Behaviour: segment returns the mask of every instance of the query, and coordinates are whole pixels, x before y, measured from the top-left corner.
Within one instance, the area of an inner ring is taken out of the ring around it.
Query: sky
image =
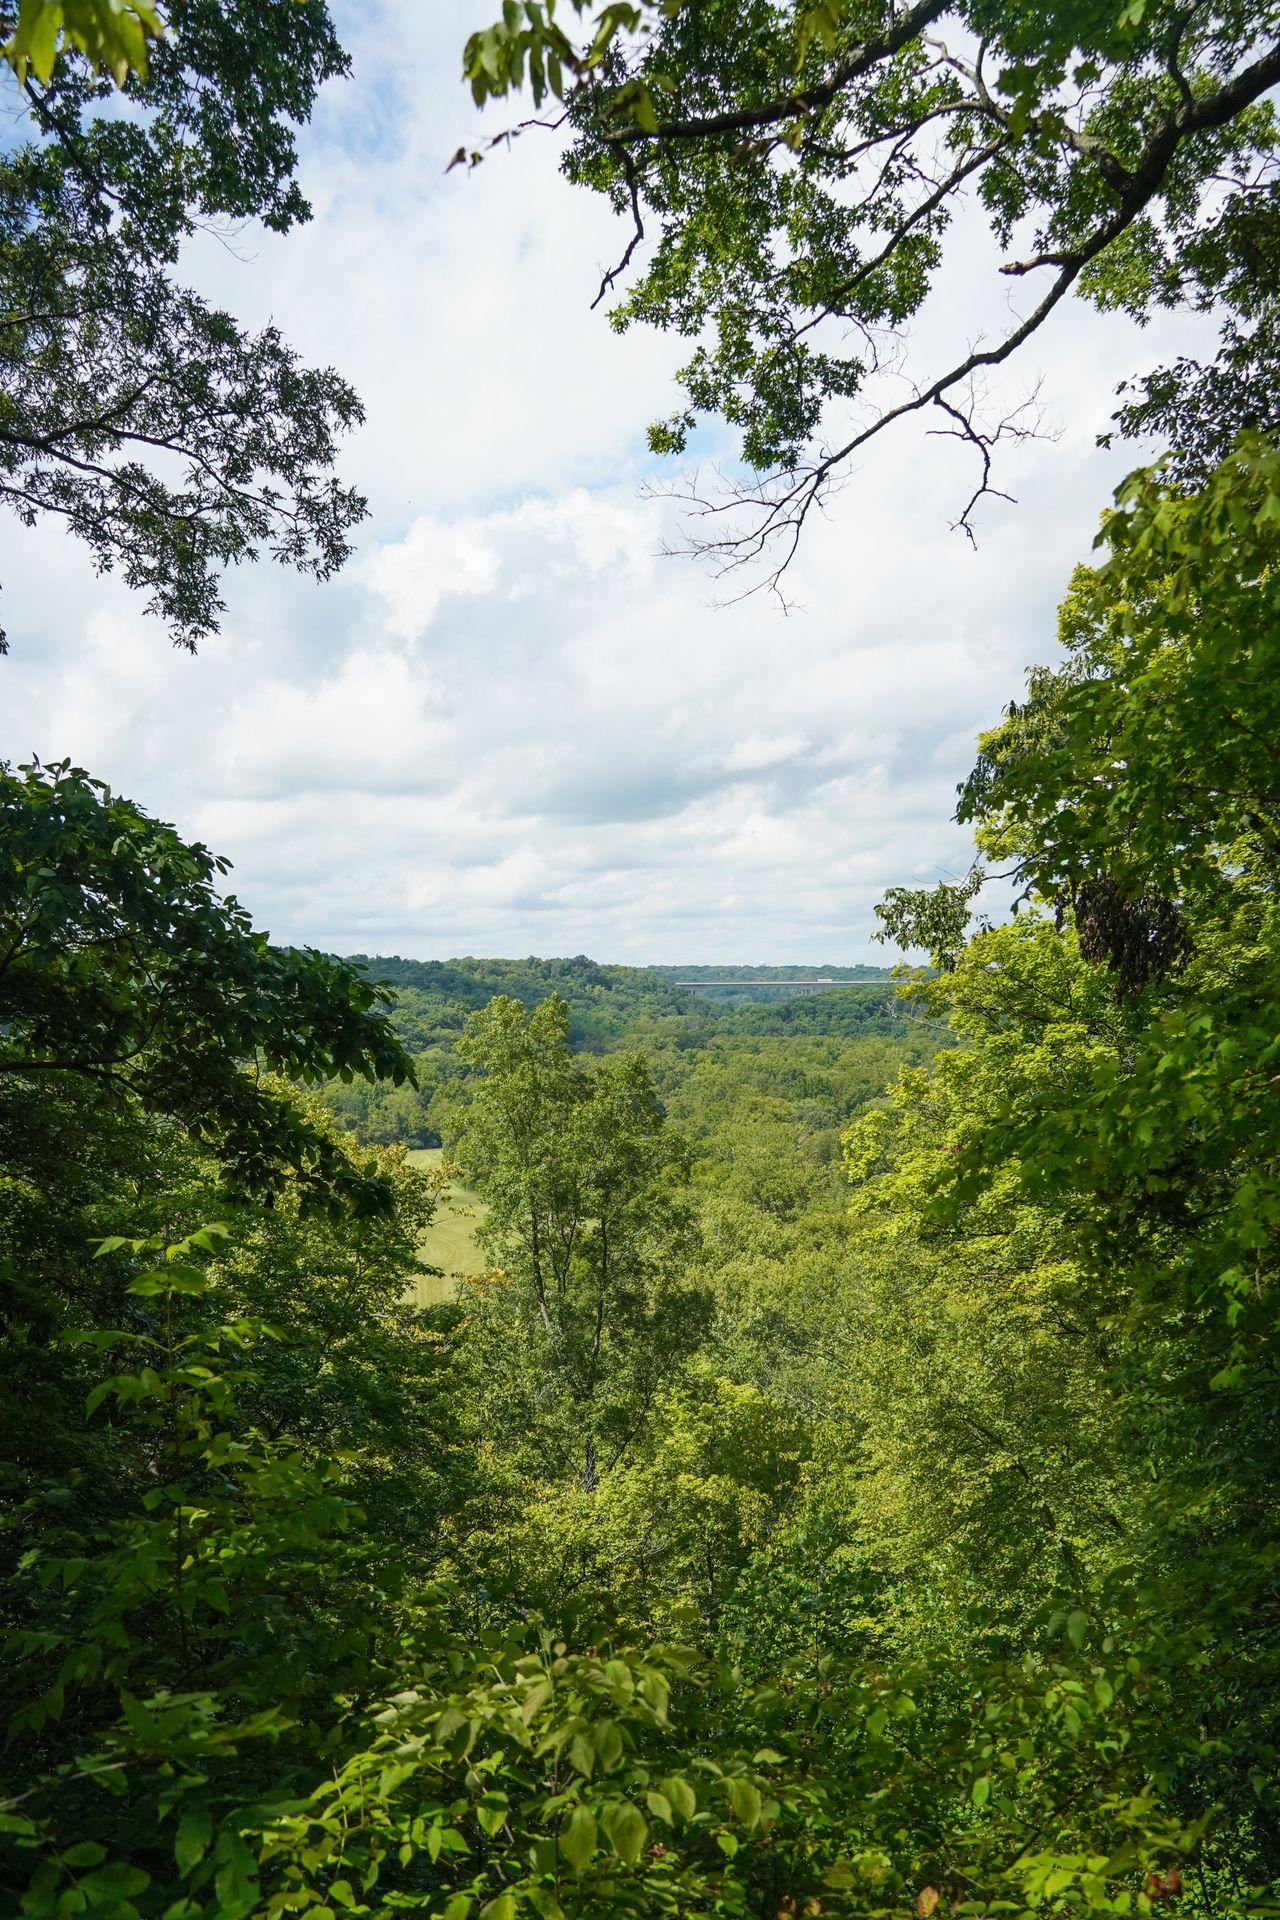
[[[1034,340],[1001,391],[1015,402],[1036,382],[1054,437],[1011,450],[999,478],[1018,504],[985,503],[976,551],[950,527],[973,482],[963,450],[908,421],[870,448],[806,540],[788,580],[789,616],[764,594],[730,606],[702,564],[661,554],[677,532],[671,503],[645,490],[675,475],[646,452],[645,426],[671,409],[682,344],[655,334],[616,335],[590,303],[619,242],[608,208],[562,181],[553,140],[533,133],[470,172],[444,170],[449,155],[484,131],[458,78],[462,40],[494,3],[336,5],[355,73],[327,88],[301,143],[301,178],[316,219],[293,236],[202,237],[183,264],[189,279],[249,323],[273,320],[308,359],[337,366],[362,394],[368,420],[346,443],[340,469],[371,501],[355,557],[335,581],[317,586],[263,561],[228,578],[225,626],[193,660],[59,529],[0,522],[10,656],[0,663],[0,758],[70,758],[233,862],[233,890],[278,941],[409,957],[578,953],[617,962],[885,962],[872,908],[890,884],[926,885],[966,870],[972,849],[950,816],[978,734],[1020,692],[1028,665],[1053,657],[1056,604],[1134,450],[1098,451],[1119,381],[1188,345],[1186,323],[1167,319],[1144,331],[1074,303]],[[991,245],[977,223],[964,229],[963,259],[913,330],[912,368],[938,370],[947,348],[1007,325],[1011,284],[996,280]],[[732,458],[732,440],[711,428],[699,440],[704,460]]]

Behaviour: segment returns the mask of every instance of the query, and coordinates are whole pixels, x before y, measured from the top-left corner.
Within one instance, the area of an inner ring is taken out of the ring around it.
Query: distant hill
[[[569,1003],[573,1044],[595,1050],[618,1044],[621,1036],[672,1017],[695,1016],[701,1021],[733,1014],[750,1022],[752,1009],[774,1008],[779,1015],[790,1001],[788,1028],[796,1018],[813,1031],[860,1024],[877,1008],[883,1018],[894,1018],[896,997],[890,968],[745,964],[636,967],[599,963],[584,955],[556,958],[457,958],[446,961],[417,961],[394,956],[354,956],[374,977],[395,986],[400,1004],[397,1023],[411,1046],[421,1045],[449,1030],[459,1031],[466,1014],[504,993],[530,1006],[557,992]],[[804,1013],[818,998],[828,1005],[826,1014]],[[843,1003],[848,1011],[839,1014],[833,1001]]]
[[[480,958],[468,956],[442,961],[423,961],[391,956],[353,955],[375,977],[396,987],[430,995],[437,1007],[447,1003],[454,1013],[480,1006],[502,992],[531,1005],[553,993],[561,993],[575,1013],[591,1009],[600,1014],[609,1002],[619,1009],[643,1004],[650,1015],[686,1011],[694,998],[704,1006],[716,983],[726,982],[725,997],[741,1004],[756,1000],[772,1002],[819,988],[880,986],[892,992],[889,967],[785,964],[759,965],[743,963],[634,966],[600,963],[584,955],[569,957]]]
[[[568,1003],[570,1043],[581,1052],[601,1054],[623,1047],[637,1047],[653,1061],[689,1060],[706,1049],[813,1041],[828,1049],[877,1036],[932,1052],[940,1041],[934,1026],[901,1001],[888,968],[725,965],[634,967],[601,964],[583,955],[563,958],[457,958],[442,962],[356,954],[372,977],[395,988],[394,1025],[418,1063],[422,1089],[356,1083],[331,1086],[325,1097],[363,1136],[426,1148],[439,1143],[449,1087],[465,1074],[454,1050],[468,1015],[501,993],[532,1007],[555,992]]]

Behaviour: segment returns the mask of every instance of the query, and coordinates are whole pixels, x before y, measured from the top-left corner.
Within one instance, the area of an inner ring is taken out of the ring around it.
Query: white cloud
[[[495,555],[472,527],[446,528],[427,520],[418,520],[402,542],[380,549],[366,565],[367,579],[386,604],[386,632],[395,639],[416,640],[431,623],[445,594],[479,594],[491,587],[495,572]]]
[[[466,177],[442,164],[474,127],[455,73],[467,19],[393,0],[342,12],[356,79],[330,90],[303,153],[317,221],[300,235],[245,240],[246,264],[208,243],[195,252],[192,271],[247,319],[274,317],[307,355],[340,365],[364,395],[369,415],[344,464],[375,509],[357,560],[337,582],[317,588],[264,565],[230,580],[226,631],[193,662],[53,528],[7,532],[7,661],[0,751],[72,756],[235,861],[235,890],[278,938],[413,954],[589,951],[604,959],[871,959],[872,903],[894,881],[928,881],[967,864],[966,837],[947,821],[978,730],[1018,691],[1025,665],[1052,652],[1055,605],[1124,460],[1093,448],[1117,379],[1170,344],[1073,308],[1042,341],[1046,402],[1064,417],[1060,443],[1012,449],[1002,476],[1021,504],[987,512],[977,553],[947,527],[971,483],[963,449],[907,428],[869,452],[806,543],[791,583],[803,611],[783,620],[765,597],[713,612],[711,581],[695,566],[654,557],[674,529],[661,502],[639,499],[645,423],[666,409],[680,342],[614,335],[588,302],[618,237],[605,210],[558,179],[554,149],[528,136]],[[946,330],[984,319],[975,271],[959,290],[968,304],[923,319],[915,351],[936,358]]]

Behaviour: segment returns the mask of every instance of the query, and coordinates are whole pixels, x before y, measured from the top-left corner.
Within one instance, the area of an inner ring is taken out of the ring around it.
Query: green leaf
[[[238,1920],[252,1908],[257,1896],[256,1864],[248,1847],[240,1836],[225,1831],[220,1838],[217,1851],[221,1862],[215,1878],[215,1889],[218,1905],[219,1920]]]
[[[647,1823],[637,1807],[629,1801],[616,1808],[607,1819],[609,1839],[615,1851],[627,1865],[635,1865],[644,1847],[648,1833]]]
[[[597,1722],[593,1730],[593,1741],[602,1766],[606,1772],[614,1769],[623,1757],[624,1745],[621,1733],[615,1721],[606,1719]]]
[[[91,1416],[103,1402],[117,1387],[119,1383],[117,1379],[112,1379],[101,1383],[91,1391],[86,1398],[85,1409],[86,1416]]]
[[[658,134],[659,122],[652,96],[647,88],[643,87],[638,90],[631,109],[633,119],[640,129],[652,135]]]
[[[725,1782],[726,1791],[735,1816],[750,1829],[759,1823],[761,1809],[761,1796],[755,1785],[749,1780],[739,1777],[728,1777]]]
[[[508,1797],[503,1793],[489,1793],[484,1796],[476,1807],[476,1818],[483,1830],[491,1836],[499,1832],[507,1820],[509,1809]]]
[[[85,1840],[73,1844],[61,1857],[63,1864],[73,1867],[97,1866],[106,1858],[106,1848],[97,1842]]]
[[[146,1890],[151,1884],[151,1876],[140,1867],[123,1861],[112,1861],[90,1873],[80,1882],[80,1890],[98,1900],[121,1903]]]
[[[697,1811],[697,1797],[694,1787],[686,1778],[680,1775],[670,1775],[661,1780],[660,1785],[673,1810],[683,1820],[692,1819]]]
[[[184,1811],[180,1820],[174,1846],[175,1859],[179,1874],[188,1875],[204,1856],[212,1840],[212,1816],[207,1808],[193,1808]]]
[[[575,1871],[580,1871],[596,1850],[597,1842],[597,1824],[593,1813],[586,1807],[581,1805],[574,1808],[560,1835],[559,1842],[561,1853]]]

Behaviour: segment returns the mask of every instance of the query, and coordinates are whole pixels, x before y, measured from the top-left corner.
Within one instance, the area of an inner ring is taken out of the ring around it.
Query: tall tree
[[[1275,769],[1280,455],[1268,439],[1249,435],[1197,491],[1156,471],[1127,482],[1104,531],[1107,564],[1079,571],[1063,610],[1064,663],[1032,674],[1030,692],[986,737],[960,806],[986,852],[1020,875],[1032,908],[1012,926],[958,939],[963,899],[900,894],[884,910],[890,932],[904,944],[937,937],[938,976],[919,991],[952,1012],[971,1050],[946,1056],[934,1081],[903,1090],[896,1115],[865,1121],[859,1170],[900,1222],[962,1249],[937,1260],[953,1294],[995,1227],[978,1363],[957,1338],[957,1302],[949,1299],[937,1404],[962,1407],[987,1376],[1012,1380],[1027,1367],[998,1353],[1015,1326],[1047,1313],[1035,1335],[1041,1357],[1080,1404],[1078,1442],[1066,1444],[1044,1406],[1027,1418],[1010,1394],[992,1437],[1012,1485],[1018,1458],[1050,1513],[1075,1504],[1075,1521],[1044,1523],[1036,1550],[1066,1542],[1083,1562],[1078,1579],[1114,1617],[1125,1607],[1153,1650],[1175,1648],[1186,1673],[1168,1779],[1175,1803],[1207,1822],[1210,1801],[1228,1809],[1240,1879],[1273,1883],[1280,1868],[1272,1760],[1278,1728],[1275,1599],[1280,1540],[1275,1518],[1280,1161],[1275,1089],[1280,1027],[1280,796]],[[915,1473],[954,1474],[954,1449],[912,1435],[897,1451]],[[1011,1253],[1025,1272],[1008,1290]]]
[[[331,473],[339,436],[362,417],[357,396],[334,371],[303,366],[274,326],[251,334],[174,277],[181,246],[196,230],[253,220],[282,233],[310,217],[296,178],[296,126],[309,117],[319,86],[348,67],[324,1],[173,0],[162,36],[142,47],[143,24],[157,23],[152,9],[25,6],[0,8],[12,105],[24,112],[25,136],[0,159],[0,495],[27,525],[51,514],[87,543],[100,570],[118,569],[167,623],[175,643],[192,649],[218,626],[220,569],[268,550],[279,561],[325,578],[344,562],[365,502]],[[122,77],[125,111],[107,110],[113,82],[104,66]],[[67,45],[53,60],[60,15]]]
[[[482,1236],[508,1278],[516,1320],[533,1360],[537,1396],[548,1437],[556,1435],[588,1492],[637,1439],[659,1385],[699,1329],[700,1297],[686,1277],[692,1226],[680,1189],[688,1161],[683,1145],[668,1129],[644,1062],[636,1055],[613,1056],[588,1069],[569,1052],[566,1003],[554,996],[529,1013],[517,1002],[501,997],[470,1020],[459,1051],[480,1073],[462,1148],[469,1171],[491,1208]]]
[[[1023,408],[1000,416],[984,404],[988,375],[1018,354],[1070,292],[1141,319],[1160,306],[1218,307],[1226,319],[1222,361],[1161,371],[1122,412],[1122,426],[1215,438],[1225,387],[1234,424],[1280,424],[1274,293],[1280,205],[1270,93],[1280,79],[1280,12],[1273,3],[1062,0],[1031,8],[1016,0],[749,0],[608,5],[573,31],[531,0],[469,40],[463,64],[478,103],[529,85],[536,105],[553,95],[572,134],[568,178],[607,197],[630,229],[624,252],[598,288],[616,329],[646,322],[690,338],[682,404],[649,432],[654,451],[683,452],[700,416],[718,414],[738,430],[748,477],[727,500],[694,496],[694,543],[728,568],[763,559],[775,583],[813,510],[863,445],[903,416],[923,415],[973,448],[976,483],[957,520],[965,529],[992,480],[995,444],[1034,424]],[[1014,315],[995,339],[956,343],[938,366],[917,366],[902,337],[945,266],[948,232],[965,196],[976,196],[1014,293]]]

